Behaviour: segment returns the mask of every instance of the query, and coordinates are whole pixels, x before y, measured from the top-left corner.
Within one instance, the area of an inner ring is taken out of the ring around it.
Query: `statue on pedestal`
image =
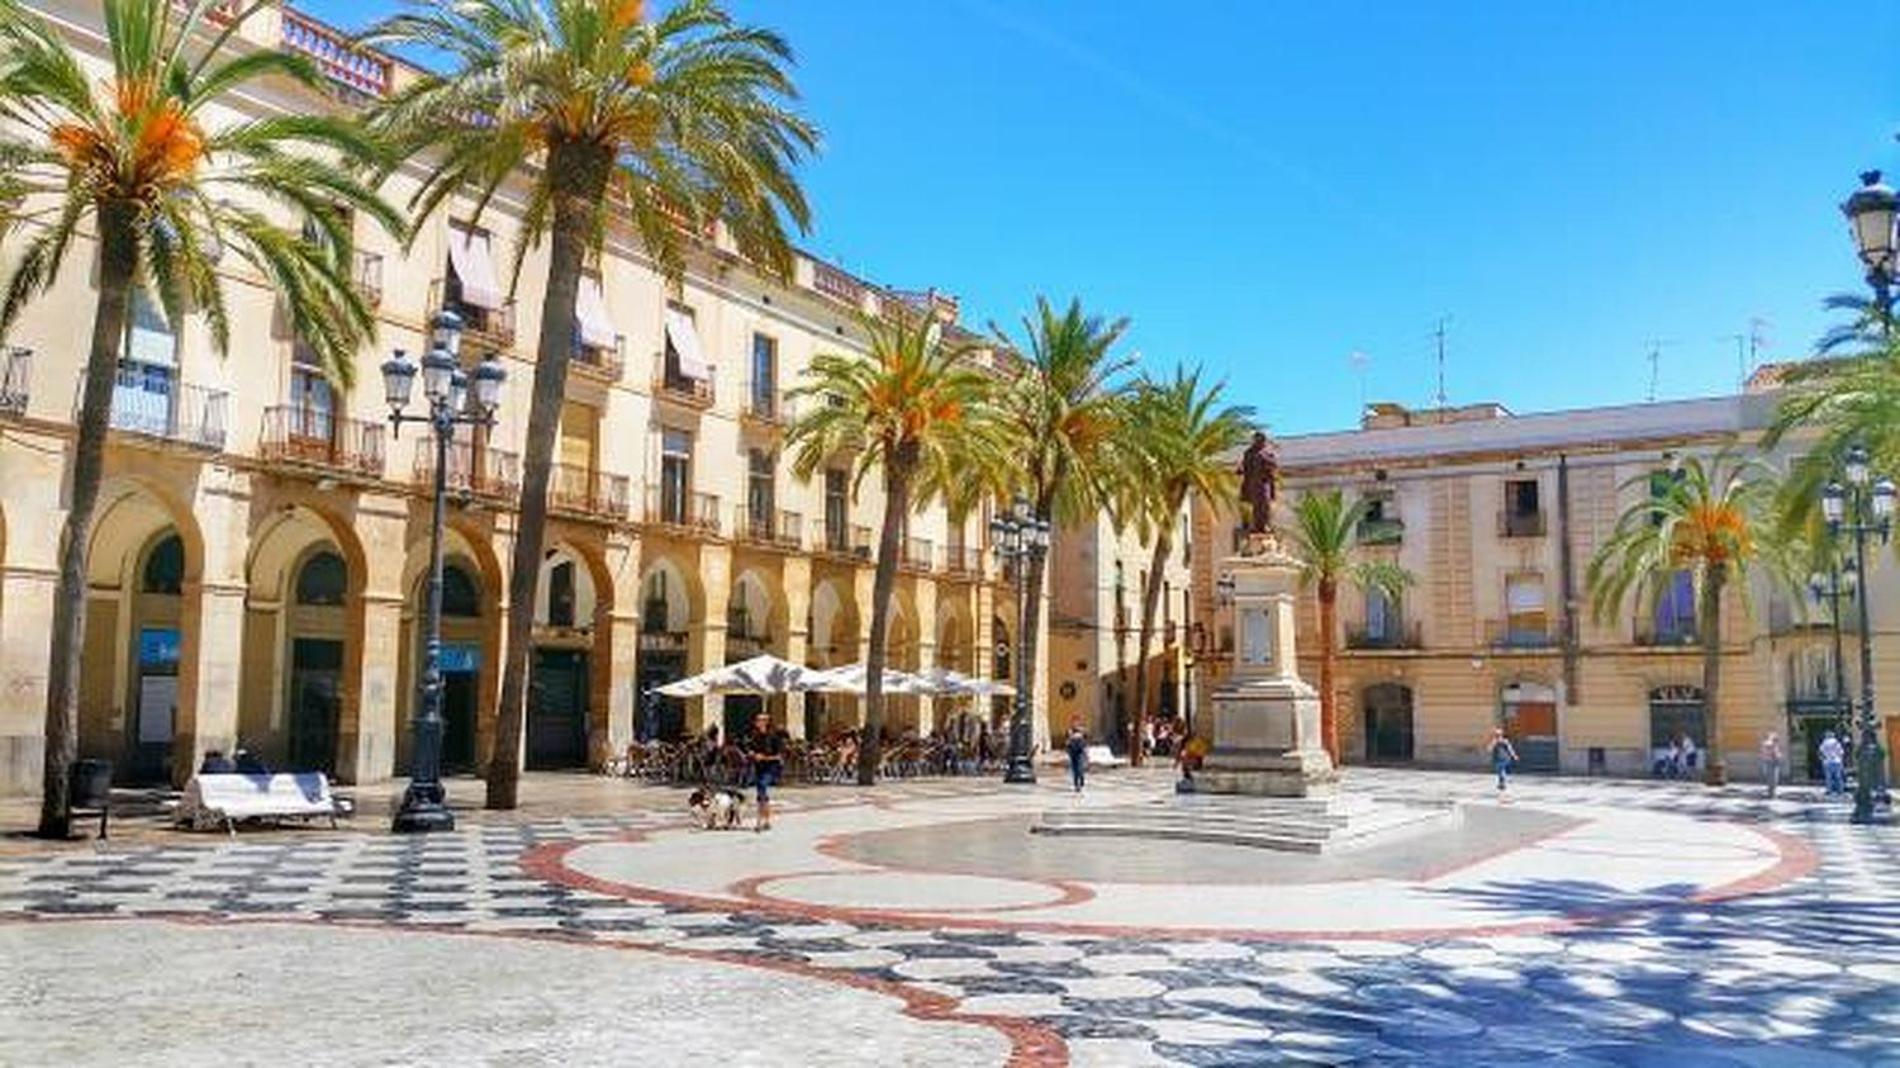
[[[1277,493],[1278,465],[1276,453],[1264,432],[1256,431],[1236,470],[1241,479],[1240,500],[1246,510],[1247,555],[1261,555],[1276,545],[1272,523],[1272,505]]]

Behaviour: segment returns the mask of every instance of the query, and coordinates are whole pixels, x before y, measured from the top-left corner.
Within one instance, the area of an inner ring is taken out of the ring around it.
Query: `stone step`
[[[1350,812],[1337,814],[1325,811],[1325,806],[1291,806],[1252,799],[1227,799],[1218,806],[1174,803],[1174,799],[1152,803],[1091,808],[1049,809],[1030,829],[1040,834],[1143,838],[1228,844],[1313,854],[1363,845],[1399,835],[1456,825],[1462,815],[1455,803],[1377,804],[1361,799],[1345,806]]]

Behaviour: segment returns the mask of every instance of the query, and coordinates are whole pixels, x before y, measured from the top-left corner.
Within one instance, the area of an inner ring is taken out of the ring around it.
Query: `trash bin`
[[[68,807],[73,813],[98,811],[100,818],[99,839],[107,838],[112,775],[112,765],[109,761],[97,759],[80,759],[69,765],[68,788]]]
[[[1605,747],[1595,746],[1588,748],[1588,757],[1587,774],[1591,776],[1601,776],[1607,774],[1607,756]]]

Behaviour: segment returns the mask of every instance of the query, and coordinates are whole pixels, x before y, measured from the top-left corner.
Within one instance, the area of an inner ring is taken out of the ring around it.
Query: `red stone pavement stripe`
[[[193,913],[164,915],[4,916],[0,924],[30,924],[160,922],[189,926],[274,925],[369,929],[411,935],[514,939],[585,948],[656,954],[779,972],[892,997],[902,1003],[904,1015],[923,1021],[957,1023],[986,1027],[1004,1036],[1012,1046],[1006,1068],[1066,1068],[1070,1061],[1066,1041],[1051,1028],[1023,1017],[966,1014],[957,1010],[957,999],[901,983],[841,970],[824,969],[795,960],[662,945],[617,943],[586,938],[574,933],[554,931],[476,931],[407,925],[382,921],[271,916],[213,916]]]

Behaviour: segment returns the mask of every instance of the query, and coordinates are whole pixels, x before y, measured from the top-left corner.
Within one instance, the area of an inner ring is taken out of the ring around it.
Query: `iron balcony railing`
[[[1546,517],[1543,511],[1527,513],[1504,510],[1499,513],[1497,529],[1501,538],[1540,538],[1546,535]]]
[[[1491,647],[1501,649],[1544,649],[1554,647],[1557,643],[1555,633],[1548,621],[1499,621],[1493,620],[1486,623],[1487,642]]]
[[[519,454],[490,447],[475,448],[470,440],[456,440],[449,444],[445,483],[451,491],[497,499],[518,498],[520,486]],[[435,447],[425,435],[417,443],[414,477],[417,484],[427,490],[433,485]]]
[[[138,369],[121,369],[115,383],[109,424],[115,430],[168,440],[199,448],[222,449],[226,441],[228,394],[224,391],[179,382],[174,379],[157,379]]]
[[[698,409],[710,408],[715,400],[715,393],[710,374],[704,380],[681,375],[663,366],[656,372],[652,386],[654,394],[658,398],[691,408]]]
[[[854,308],[861,307],[866,288],[864,284],[843,270],[822,262],[813,261],[812,289]]]
[[[386,426],[381,423],[342,418],[331,412],[302,406],[284,405],[265,409],[258,456],[265,461],[311,467],[374,478],[381,477],[384,469]]]
[[[950,578],[962,580],[972,580],[981,578],[983,573],[983,551],[978,547],[952,543],[945,548],[944,571]]]
[[[438,278],[431,282],[428,305],[434,311],[449,310],[461,317],[465,332],[475,340],[500,348],[511,348],[516,340],[515,303],[512,298],[507,298],[499,309],[488,309],[457,299],[450,299],[450,288],[446,279]]]
[[[804,521],[800,513],[788,510],[757,509],[747,505],[739,505],[734,508],[734,530],[737,537],[748,542],[782,549],[795,550],[801,547]]]
[[[698,534],[716,537],[721,535],[720,498],[716,495],[707,493],[676,491],[661,487],[649,487],[646,495],[644,520],[647,524],[678,529]]]
[[[4,373],[0,375],[0,416],[15,418],[23,417],[26,413],[30,398],[30,388],[33,351],[23,348],[12,348],[5,353]]]
[[[571,363],[577,370],[611,382],[618,382],[624,373],[625,363],[625,337],[617,334],[611,347],[592,346],[576,341],[573,349]]]
[[[935,543],[928,539],[912,537],[906,537],[901,544],[899,567],[912,572],[929,573],[935,569]]]
[[[1404,531],[1403,521],[1393,516],[1393,518],[1371,518],[1360,520],[1357,529],[1357,540],[1359,544],[1370,546],[1395,545],[1402,542]]]
[[[746,421],[767,428],[776,428],[791,423],[795,415],[792,401],[778,390],[751,385],[745,390],[745,400],[741,414]]]
[[[583,465],[558,463],[551,466],[549,485],[549,504],[552,509],[609,519],[626,519],[629,511],[629,479],[625,476],[605,472]]]
[[[1364,625],[1348,626],[1345,637],[1345,647],[1350,650],[1406,650],[1423,648],[1421,626],[1416,622],[1406,623],[1387,623],[1376,628]]]
[[[821,518],[813,521],[812,530],[812,543],[819,551],[828,555],[868,562],[874,556],[871,527],[833,522]]]

